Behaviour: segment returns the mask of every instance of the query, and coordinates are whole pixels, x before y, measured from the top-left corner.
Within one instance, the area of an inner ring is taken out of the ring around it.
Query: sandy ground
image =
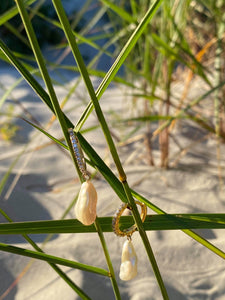
[[[225,212],[225,187],[220,188],[217,173],[216,144],[213,139],[204,139],[206,133],[187,122],[178,124],[176,136],[183,148],[193,144],[186,155],[182,156],[174,167],[167,171],[154,167],[149,167],[146,161],[146,150],[142,139],[117,147],[125,168],[130,186],[167,212],[176,213]],[[74,198],[80,187],[70,156],[58,146],[52,145],[23,155],[13,170],[8,183],[1,198],[1,205],[14,221],[59,219]],[[171,300],[225,300],[225,261],[211,252],[180,231],[162,231],[147,233]],[[23,271],[23,275],[4,299],[9,300],[72,300],[80,298],[56,274],[47,263],[2,252],[0,256],[0,297],[14,282]],[[118,276],[123,238],[119,238],[109,232],[105,236],[118,280],[119,286],[123,300],[157,300],[162,299],[157,283],[137,232],[133,236],[133,242],[138,255],[138,275],[133,281],[125,282],[121,281]],[[107,269],[105,260],[97,234],[63,234],[54,236],[43,248],[47,253]],[[130,97],[124,95],[124,89],[112,86],[103,96],[101,103],[113,132],[120,138],[132,130],[132,126],[127,128],[122,125],[118,126],[118,121],[128,115],[133,115],[142,110],[142,103],[132,104]],[[37,132],[22,120],[16,119],[16,124],[20,127],[16,137],[10,142],[1,141],[0,162],[0,172],[2,176],[8,169],[11,162],[27,143],[29,149],[48,144],[49,140]],[[110,280],[100,276],[64,267],[63,269],[74,282],[78,285],[94,300],[110,300],[114,298]],[[22,83],[13,91],[4,107],[16,99],[44,126],[48,123],[51,114],[26,84]],[[98,192],[98,216],[112,216],[120,204],[120,200],[101,176],[97,176],[93,182]],[[81,84],[64,110],[75,124],[88,99],[82,83]],[[88,141],[100,155],[115,170],[105,141],[100,129],[84,134]],[[223,230],[198,230],[200,234],[225,252],[225,236]],[[1,83],[8,87],[12,84],[17,76],[16,71],[2,68],[0,72]],[[1,235],[0,241],[30,249],[30,245],[25,242],[22,237]],[[58,97],[62,100],[75,79],[72,78],[69,84],[55,87]],[[59,139],[62,135],[56,121],[48,131]],[[33,234],[32,239],[41,245],[46,236]],[[84,128],[98,124],[93,113]],[[171,150],[171,157],[178,157],[179,148],[174,143]],[[224,144],[221,148],[222,157],[221,163],[224,176],[225,155]],[[159,154],[156,141],[152,147],[157,164]],[[192,93],[202,93],[198,84],[193,89]],[[14,113],[25,114],[17,104]],[[175,85],[175,92],[179,94],[180,85]],[[66,217],[74,218],[73,210]],[[0,222],[5,222],[4,218],[0,215]],[[93,83],[99,83],[96,78]],[[138,134],[145,131],[142,128]],[[202,142],[198,142],[202,137]]]

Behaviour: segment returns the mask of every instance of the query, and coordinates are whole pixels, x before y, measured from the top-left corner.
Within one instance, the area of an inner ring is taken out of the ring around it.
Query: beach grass
[[[223,75],[224,27],[225,8],[222,1],[184,1],[155,0],[151,2],[142,0],[117,3],[112,1],[101,0],[98,5],[98,10],[86,28],[76,32],[77,23],[89,9],[90,1],[86,4],[73,22],[69,19],[61,0],[51,0],[58,19],[43,15],[39,10],[44,1],[31,1],[15,0],[15,5],[1,15],[0,25],[4,26],[28,48],[31,54],[27,55],[11,50],[2,37],[0,41],[0,59],[17,69],[21,76],[10,89],[4,91],[0,104],[1,108],[14,88],[24,79],[43,102],[43,106],[50,110],[54,115],[45,127],[24,115],[24,120],[39,132],[70,153],[76,175],[83,183],[83,178],[70,139],[68,129],[73,128],[87,159],[87,163],[106,180],[122,202],[128,203],[132,211],[132,217],[121,217],[121,223],[125,226],[135,223],[160,289],[163,299],[169,299],[168,293],[146,232],[152,229],[151,222],[142,222],[134,199],[143,203],[159,216],[152,217],[154,230],[181,230],[196,241],[224,259],[224,252],[192,230],[196,228],[224,228],[224,215],[207,213],[203,215],[197,214],[184,215],[180,214],[170,215],[151,201],[130,188],[129,182],[115,142],[101,105],[101,98],[114,82],[131,89],[132,98],[143,103],[143,108],[138,116],[121,117],[120,122],[124,125],[132,123],[136,133],[144,127],[149,164],[167,169],[172,165],[170,154],[171,140],[176,138],[175,128],[182,122],[191,122],[196,127],[204,130],[204,136],[217,140],[218,181],[223,187],[223,179],[220,158],[221,145],[225,139],[224,121],[225,105],[223,100],[225,79]],[[31,250],[0,243],[0,250],[3,251],[46,261],[63,280],[83,299],[91,299],[87,292],[76,285],[58,265],[62,265],[108,277],[111,282],[115,299],[122,299],[105,238],[103,232],[112,232],[112,217],[97,218],[92,226],[86,226],[72,220],[72,229],[70,220],[63,220],[78,198],[77,194],[60,220],[28,223],[24,222],[15,223],[2,208],[0,212],[10,224],[0,224],[0,234],[21,234],[35,250]],[[31,233],[52,233],[86,233],[97,232],[105,257],[107,268],[99,268],[47,254],[27,235]],[[74,60],[74,67],[46,61],[31,20],[35,15],[49,23],[63,33],[63,42],[56,46],[71,52]],[[86,139],[82,130],[93,110],[95,111],[98,121],[117,171],[116,173],[111,170]],[[89,101],[79,119],[71,121],[63,108],[77,87],[80,80],[84,83]],[[79,76],[76,82],[71,88],[61,103],[54,88],[55,81],[48,68],[55,70],[71,70]],[[189,101],[187,96],[192,87],[193,78],[197,77],[205,84],[207,90]],[[29,142],[13,161],[0,183],[1,194],[12,171],[28,147]],[[181,76],[185,76],[183,93],[177,98],[173,96],[172,87],[176,76]],[[103,16],[107,16],[109,31],[105,28],[94,37],[87,35]],[[86,44],[98,52],[87,64],[79,49],[79,44]],[[106,71],[99,70],[96,66],[103,54],[115,60]],[[20,16],[25,33],[22,35],[20,30],[12,27],[8,22],[16,15]],[[50,134],[47,129],[55,122],[61,129],[63,138],[60,140]],[[198,107],[211,96],[214,104],[206,112]],[[155,159],[152,144],[158,138],[160,157],[159,162]],[[211,30],[207,37],[203,29],[199,30],[203,18],[207,19],[206,23]],[[91,75],[102,79],[96,89],[92,82]],[[104,37],[107,41],[101,48],[97,42]],[[202,58],[213,55],[213,63]],[[115,48],[113,52],[109,51],[111,45]],[[123,75],[117,74],[123,68]],[[177,164],[180,153],[175,158]],[[214,73],[216,80],[211,80]]]

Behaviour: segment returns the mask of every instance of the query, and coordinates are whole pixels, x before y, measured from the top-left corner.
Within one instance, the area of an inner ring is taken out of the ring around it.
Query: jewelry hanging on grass
[[[137,274],[137,256],[131,240],[131,236],[137,228],[136,224],[135,224],[130,227],[126,229],[121,230],[119,226],[119,224],[120,218],[126,208],[131,209],[127,203],[125,203],[121,205],[121,206],[116,212],[113,218],[112,222],[112,226],[114,233],[118,236],[127,236],[127,239],[123,245],[122,252],[120,270],[119,276],[121,280],[126,281],[133,279]],[[147,214],[147,210],[146,206],[142,203],[138,201],[134,201],[137,205],[141,206],[141,219],[143,223],[145,219]]]
[[[85,181],[82,183],[80,191],[78,197],[78,199],[75,205],[75,213],[78,220],[85,225],[89,225],[93,224],[96,218],[97,195],[96,189],[95,188],[93,184],[91,183],[90,178],[87,171],[86,164],[81,146],[80,145],[79,141],[72,128],[71,128],[69,129],[68,129],[72,146],[74,151],[74,153],[78,166],[83,178]]]
[[[72,128],[70,128],[68,129],[69,133],[71,142],[73,149],[74,154],[80,171],[82,175],[85,180],[89,180],[90,178],[90,177],[87,172],[86,163],[84,157],[83,152],[78,139],[75,133]]]

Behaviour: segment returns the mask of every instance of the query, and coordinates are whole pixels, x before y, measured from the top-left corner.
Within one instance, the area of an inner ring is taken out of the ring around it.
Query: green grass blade
[[[65,116],[61,110],[59,103],[52,84],[51,79],[47,70],[44,59],[41,52],[37,39],[30,21],[29,17],[22,1],[23,0],[16,0],[17,6],[23,22],[25,29],[33,51],[38,65],[43,79],[48,90],[51,105],[45,100],[50,108],[52,108],[57,117],[62,129],[63,133],[71,154],[72,159],[79,175],[81,177],[79,169],[77,165],[77,162],[74,156],[73,151],[68,132],[68,119],[65,118]],[[33,77],[25,69],[24,71],[29,79]],[[20,68],[24,69],[20,63]],[[16,63],[18,62],[14,60]]]
[[[225,257],[225,253],[221,250],[206,240],[196,233],[189,229],[183,229],[182,231],[191,237],[204,246],[224,259]],[[147,206],[158,214],[165,214],[167,213],[149,201],[138,193],[132,190],[132,193],[135,198],[140,201],[146,204]]]
[[[8,21],[18,14],[18,8],[15,6],[14,6],[8,10],[1,15],[0,16],[0,26],[4,24],[4,23]],[[30,5],[36,1],[37,0],[26,0],[25,2],[24,0],[24,5],[26,6]]]
[[[120,53],[112,66],[99,86],[96,93],[97,97],[100,98],[118,71],[138,40],[144,31],[146,27],[158,9],[162,1],[163,0],[156,0],[151,6],[133,33]]]
[[[67,128],[62,111],[61,110],[52,84],[51,79],[47,70],[44,59],[41,52],[38,42],[28,15],[23,2],[22,0],[15,0],[21,17],[27,34],[29,40],[34,54],[39,68],[43,79],[48,90],[49,96],[55,113],[58,118],[66,139],[68,142],[69,140],[68,134],[67,132]]]
[[[41,221],[28,221],[24,222],[2,223],[0,225],[0,234],[49,234],[82,233],[96,233],[97,231],[96,227],[99,226],[102,232],[112,232],[112,217],[98,217],[98,224],[96,225],[85,226],[76,219],[57,220]],[[146,219],[143,224],[145,231],[170,230],[197,229],[225,229],[225,214],[212,214],[169,214],[151,215],[147,215]],[[121,228],[127,228],[131,226],[134,221],[132,216],[121,216]]]
[[[24,118],[21,119],[23,120],[27,123],[41,132],[45,135],[50,139],[59,145],[59,146],[63,147],[63,148],[68,150],[68,146],[63,143],[48,133],[43,129],[39,126],[38,126],[33,123],[29,121]]]
[[[96,218],[94,225],[97,232],[102,245],[102,246],[105,256],[110,273],[110,277],[111,281],[115,296],[117,300],[121,300],[121,298],[118,286],[115,275],[113,267],[111,260],[106,243],[103,233],[101,225],[99,221],[99,218]]]
[[[10,61],[13,65],[20,73],[23,77],[29,84],[33,89],[40,97],[50,109],[53,113],[54,112],[53,107],[50,100],[49,96],[41,86],[30,73],[23,65],[15,56],[5,44],[0,40],[0,48]]]
[[[74,31],[73,32],[74,36],[77,38],[78,42],[78,43],[82,44],[83,43],[90,46],[95,49],[101,51],[107,55],[111,57],[111,53],[107,51],[106,51],[101,47],[97,44],[93,42],[90,38],[86,38],[86,37]],[[44,20],[58,28],[62,29],[62,25],[58,21],[51,19],[47,17],[43,14],[40,12],[36,12],[36,15],[40,17]],[[68,44],[67,43],[64,47],[66,46],[67,48]],[[31,12],[34,12],[32,11],[34,10],[30,9]]]
[[[8,22],[4,23],[4,25],[10,32],[12,34],[18,38],[18,40],[20,40],[25,46],[26,44],[26,47],[30,48],[30,45],[26,38],[18,31],[18,29],[13,26]]]
[[[73,261],[62,258],[44,253],[34,251],[9,245],[2,243],[0,243],[0,250],[3,251],[33,258],[45,261],[49,263],[52,263],[61,265],[77,269],[84,271],[90,272],[109,277],[109,273],[106,270],[99,268],[83,264]]]
[[[70,45],[72,52],[77,64],[84,81],[89,94],[95,108],[96,113],[106,139],[110,149],[113,158],[121,178],[125,178],[124,170],[123,169],[116,149],[113,141],[106,121],[103,114],[97,98],[91,81],[88,74],[87,70],[74,37],[68,20],[61,2],[60,0],[52,0],[60,21],[64,30],[66,37]]]
[[[85,300],[91,300],[91,298],[78,286],[66,275],[67,274],[63,272],[59,267],[54,264],[50,263],[51,267],[57,272],[60,277],[64,279],[64,280],[81,298]]]
[[[48,106],[51,111],[55,114],[55,112],[49,96],[48,94],[32,75],[16,57],[8,47],[0,40],[0,48],[9,60],[11,63],[18,71],[28,83],[31,87],[44,103]],[[73,125],[71,121],[64,114],[64,118],[66,121],[67,127],[69,128],[73,127]]]
[[[123,9],[117,5],[115,5],[115,4],[111,2],[113,1],[105,0],[101,0],[102,3],[108,7],[113,11],[122,19],[128,22],[129,23],[135,23],[136,21],[134,17],[130,14],[128,13]]]
[[[95,92],[90,79],[85,65],[82,58],[75,40],[73,36],[73,33],[68,20],[65,13],[62,5],[60,1],[54,0],[51,2],[54,2],[53,3],[66,36],[71,48],[73,54],[76,61],[81,74],[83,78],[90,96],[94,102],[95,99],[98,105],[98,101],[96,98]],[[115,278],[115,276],[112,265],[104,239],[103,235],[101,231],[101,227],[97,227],[98,223],[96,220],[96,228],[99,229],[98,233],[105,255],[111,274],[112,278],[112,282],[115,294],[117,298],[117,299],[121,299],[120,296],[118,287]],[[104,128],[108,128],[104,118],[101,112],[100,106],[98,106],[96,112],[100,121],[101,126]],[[110,136],[111,137],[109,133],[108,136]]]
[[[160,5],[162,1],[163,0],[156,0],[149,9],[146,13],[142,20],[134,31],[130,38],[125,45],[112,66],[100,84],[96,92],[96,95],[98,99],[100,99],[102,95],[113,79],[118,71],[138,40],[141,35],[144,31],[147,25],[156,12]],[[93,109],[93,106],[91,102],[87,105],[86,111],[86,115],[82,115],[82,118],[77,122],[76,127],[79,131],[86,119]]]
[[[45,69],[44,61],[41,54],[39,47],[31,25],[28,18],[27,14],[20,0],[17,1],[22,19],[27,32],[28,37],[29,39],[43,78],[48,89],[52,105],[57,116],[65,136],[68,145],[71,148],[70,140],[68,143],[69,136],[68,138],[68,133],[64,118],[60,108],[53,88],[46,67]],[[62,13],[63,9],[57,10],[57,8],[62,4],[60,2],[54,3],[61,22],[68,38],[68,31],[69,33],[69,43],[74,39],[69,23],[66,18]],[[88,75],[87,72],[83,76],[87,85],[88,90],[92,93],[92,97],[95,96],[94,90]],[[78,60],[78,67],[82,66],[83,60],[79,55]],[[76,44],[74,44],[71,50],[74,50]],[[75,51],[78,53],[76,57],[77,57],[79,53],[80,56],[79,51]],[[84,66],[83,65],[83,70],[86,70]],[[103,248],[105,251],[106,249],[104,246]],[[118,292],[118,287],[116,289]],[[73,151],[70,152],[73,154]],[[73,160],[76,162],[76,159]],[[117,298],[120,299],[120,297]]]

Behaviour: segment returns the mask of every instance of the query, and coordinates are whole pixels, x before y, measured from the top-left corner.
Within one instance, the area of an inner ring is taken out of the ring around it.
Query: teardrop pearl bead
[[[131,241],[130,240],[126,240],[123,246],[121,259],[121,263],[119,276],[121,280],[127,281],[133,279],[137,274],[137,256],[135,250]]]
[[[82,183],[77,202],[76,201],[75,208],[75,213],[78,220],[85,225],[90,225],[95,221],[96,217],[97,196],[97,194],[96,190],[94,186],[90,181],[87,181]]]

